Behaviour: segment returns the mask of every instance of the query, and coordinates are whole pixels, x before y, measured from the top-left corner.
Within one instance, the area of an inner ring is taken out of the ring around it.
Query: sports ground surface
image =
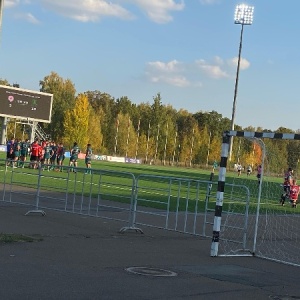
[[[27,208],[6,203],[0,203],[0,233],[21,234],[33,237],[36,241],[26,242],[0,243],[1,284],[0,299],[110,299],[114,300],[199,299],[300,299],[300,268],[251,257],[210,257],[210,240],[183,234],[145,227],[142,234],[128,231],[123,234],[118,232],[125,223],[46,210],[46,216],[31,214],[25,216]],[[136,273],[130,272],[132,267],[139,267],[144,269],[135,269]]]

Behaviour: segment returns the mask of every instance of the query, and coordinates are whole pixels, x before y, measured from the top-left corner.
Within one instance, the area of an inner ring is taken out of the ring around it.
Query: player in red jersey
[[[296,180],[293,180],[293,184],[290,187],[290,202],[292,206],[292,207],[296,208],[298,200],[298,196],[300,192],[300,186],[296,184]]]
[[[30,167],[36,169],[40,160],[41,155],[42,151],[42,147],[39,145],[38,140],[35,140],[31,145],[31,151],[30,162]]]

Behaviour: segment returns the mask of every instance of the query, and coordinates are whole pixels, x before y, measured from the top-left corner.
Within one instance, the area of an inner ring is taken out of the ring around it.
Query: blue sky
[[[244,3],[255,7],[253,25],[244,27],[243,43],[236,112],[236,124],[243,126],[251,126],[274,130],[281,126],[295,130],[300,129],[299,118],[300,107],[299,94],[300,85],[299,81],[300,53],[299,45],[300,27],[295,24],[299,17],[300,1],[292,0],[279,1],[263,0],[250,0],[246,2],[229,0],[28,0],[4,0],[0,54],[0,78],[6,79],[11,83],[19,83],[22,88],[39,90],[39,81],[54,71],[60,76],[73,82],[78,93],[90,90],[97,90],[108,93],[115,98],[126,96],[134,103],[153,102],[153,98],[157,93],[161,94],[163,104],[170,104],[177,110],[182,108],[192,113],[199,111],[216,111],[226,117],[231,118],[238,51],[241,26],[234,24],[234,12],[236,5]]]

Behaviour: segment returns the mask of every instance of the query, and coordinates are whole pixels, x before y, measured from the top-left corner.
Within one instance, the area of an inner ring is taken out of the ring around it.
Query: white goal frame
[[[257,237],[257,230],[259,214],[259,208],[263,177],[265,156],[265,148],[262,138],[276,139],[287,140],[300,140],[300,134],[285,133],[263,132],[232,131],[225,131],[223,134],[222,148],[218,180],[218,185],[216,197],[216,202],[214,218],[213,229],[212,242],[210,251],[210,255],[213,257],[218,256],[222,216],[222,212],[224,197],[224,192],[226,181],[226,171],[231,137],[237,137],[244,138],[252,140],[259,142],[262,148],[262,172],[259,187],[257,207],[256,220],[256,227],[254,236],[253,247],[253,255],[255,254],[255,250]],[[300,260],[299,263],[300,266]]]

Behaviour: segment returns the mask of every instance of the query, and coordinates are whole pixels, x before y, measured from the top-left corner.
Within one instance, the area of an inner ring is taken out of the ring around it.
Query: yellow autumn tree
[[[65,147],[71,148],[74,142],[76,141],[83,152],[89,140],[89,132],[88,128],[89,124],[90,109],[88,100],[87,96],[83,94],[79,94],[75,100],[75,104],[74,108],[69,110],[65,112],[64,121],[64,131],[63,140]]]
[[[125,114],[119,113],[117,117],[117,125],[118,131],[116,135],[117,148],[116,155],[131,157],[131,158],[135,157],[136,149],[137,134],[136,130],[133,125],[131,120],[129,114]]]
[[[216,161],[219,162],[221,157],[221,156],[222,139],[221,138],[217,136],[218,137],[213,137],[211,141],[210,150],[210,157],[209,155],[210,162]]]
[[[89,115],[88,130],[88,143],[90,143],[92,147],[93,151],[93,153],[97,153],[100,154],[103,150],[102,141],[103,143],[103,136],[101,128],[101,122],[104,113],[102,109],[98,109],[96,113],[91,107]]]

